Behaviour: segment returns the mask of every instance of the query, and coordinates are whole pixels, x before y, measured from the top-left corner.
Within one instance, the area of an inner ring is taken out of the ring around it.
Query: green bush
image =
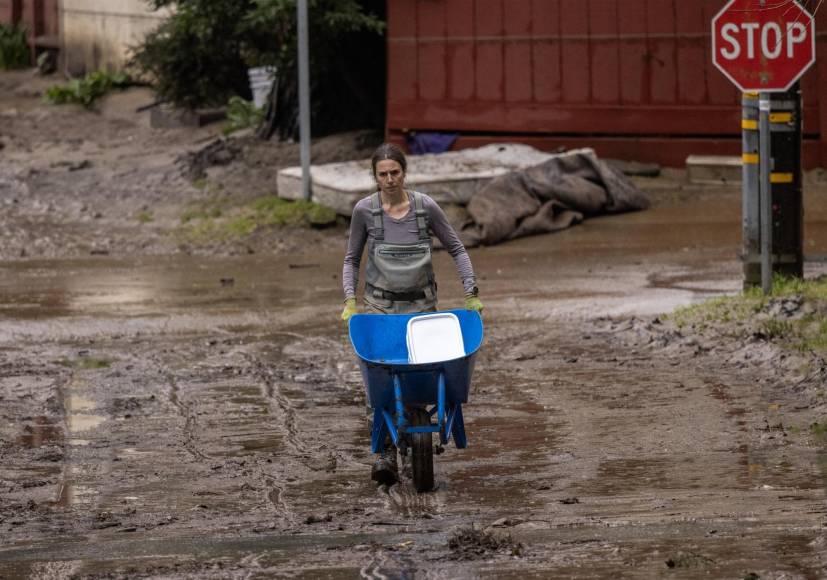
[[[26,30],[22,27],[7,25],[0,22],[0,70],[4,70],[24,68],[28,67],[30,63],[30,55],[27,38]]]
[[[271,66],[277,69],[277,108],[282,137],[294,134],[297,102],[296,29],[296,0],[148,0],[153,9],[174,5],[176,11],[136,48],[131,61],[141,72],[152,78],[159,98],[176,106],[191,109],[207,106],[224,106],[232,96],[251,98],[247,69],[254,66]],[[382,121],[384,97],[384,62],[375,63],[376,55],[385,53],[380,34],[384,29],[384,21],[364,9],[374,0],[309,0],[309,19],[311,42],[311,81],[313,85],[314,115],[324,115],[341,123],[342,117],[356,118],[368,112]],[[357,93],[378,93],[377,106],[360,101],[357,105],[351,95]],[[353,41],[367,38],[378,43],[365,51],[363,42]]]
[[[150,0],[149,4],[156,9],[166,6],[175,6],[175,12],[145,38],[142,44],[135,50],[131,63],[153,79],[155,90],[161,99],[182,108],[191,109],[207,106],[224,106],[232,95],[250,96],[247,75],[247,67],[242,57],[242,43],[245,37],[244,19],[254,6],[252,0]]]
[[[128,86],[131,82],[128,76],[122,73],[111,73],[104,71],[98,71],[77,79],[72,79],[67,85],[56,85],[48,88],[45,94],[45,100],[52,104],[78,103],[89,109],[96,100],[115,88],[122,88]]]

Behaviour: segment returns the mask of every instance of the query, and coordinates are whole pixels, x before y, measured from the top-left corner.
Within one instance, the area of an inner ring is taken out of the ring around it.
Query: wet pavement
[[[676,351],[623,347],[602,322],[657,313],[740,289],[738,194],[730,191],[695,202],[664,204],[646,212],[596,219],[559,233],[471,251],[486,308],[486,332],[466,413],[469,449],[448,449],[436,458],[436,491],[418,495],[407,477],[391,488],[377,488],[368,480],[371,461],[360,374],[339,316],[342,244],[325,251],[287,257],[257,255],[232,258],[155,257],[17,261],[0,265],[0,578],[225,577],[373,578],[534,577],[819,578],[827,575],[827,450],[806,428],[814,417],[793,386],[748,367],[735,369],[712,354],[690,358]],[[448,546],[453,533],[470,525],[511,539],[523,548],[471,555]],[[436,261],[442,308],[459,307],[462,298],[450,258],[441,252]],[[827,247],[821,204],[808,213],[807,248],[817,254]],[[827,272],[825,264],[808,264],[808,275]]]

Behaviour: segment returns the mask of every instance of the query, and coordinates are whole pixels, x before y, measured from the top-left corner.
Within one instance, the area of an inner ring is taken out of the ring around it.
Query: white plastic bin
[[[463,357],[465,353],[461,327],[458,317],[454,314],[449,312],[438,313],[414,317],[407,322],[407,343],[410,362],[414,364],[423,364],[451,360]]]

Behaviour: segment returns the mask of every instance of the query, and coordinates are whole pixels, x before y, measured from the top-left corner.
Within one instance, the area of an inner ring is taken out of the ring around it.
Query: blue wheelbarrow
[[[435,314],[455,317],[459,324],[457,333],[461,333],[461,346],[446,354],[451,358],[434,362],[412,362],[411,326],[426,319],[410,321],[417,317],[436,316],[432,314],[356,314],[350,320],[349,328],[350,340],[358,357],[369,404],[373,411],[373,423],[371,435],[372,453],[380,453],[389,435],[403,457],[410,455],[413,481],[417,491],[430,491],[434,484],[433,455],[441,453],[451,437],[459,450],[467,446],[462,410],[462,404],[467,402],[476,355],[483,339],[483,323],[478,313],[467,310],[448,310]],[[432,437],[435,432],[439,434],[439,442],[435,450]]]

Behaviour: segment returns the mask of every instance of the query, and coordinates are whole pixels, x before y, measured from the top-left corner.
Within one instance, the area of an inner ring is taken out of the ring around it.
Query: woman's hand
[[[349,298],[345,300],[345,305],[341,315],[342,320],[347,323],[352,316],[357,313],[356,298]]]
[[[467,295],[465,298],[465,309],[475,311],[479,313],[482,317],[484,307],[481,301],[478,296],[474,295]]]

